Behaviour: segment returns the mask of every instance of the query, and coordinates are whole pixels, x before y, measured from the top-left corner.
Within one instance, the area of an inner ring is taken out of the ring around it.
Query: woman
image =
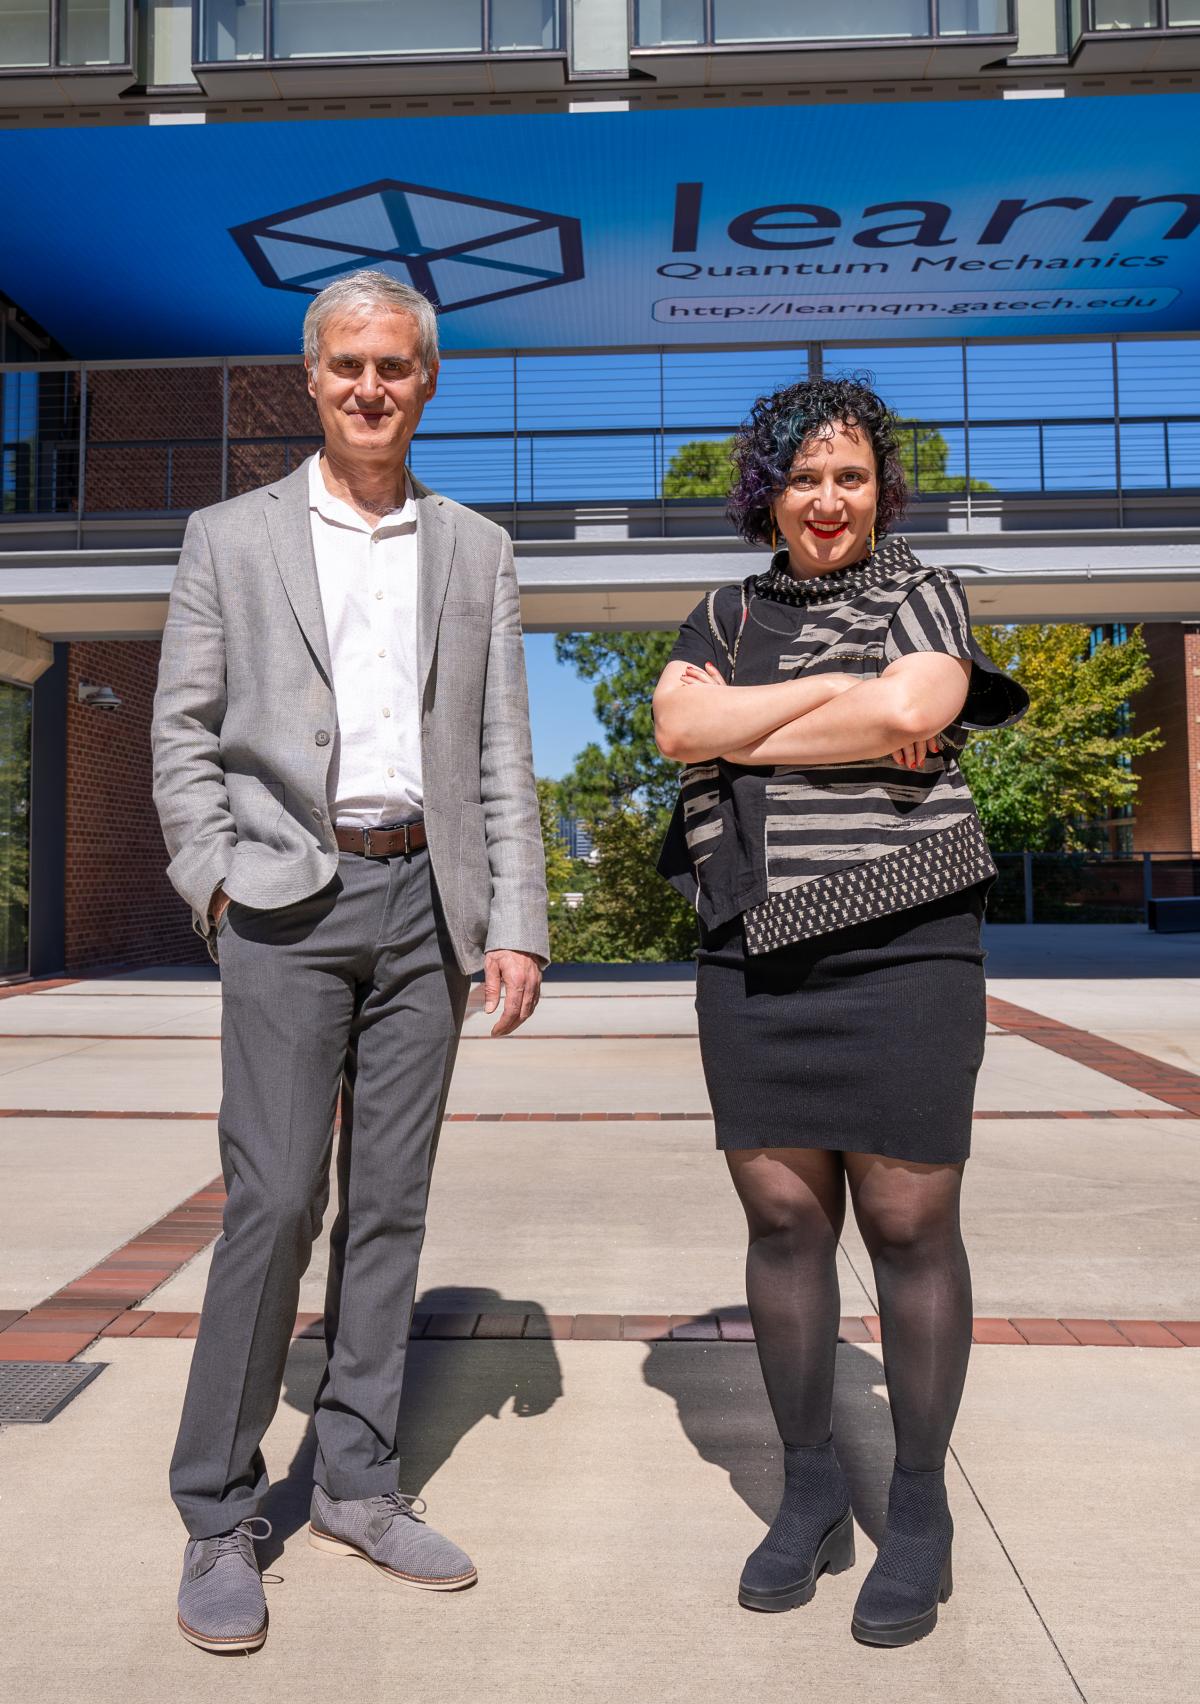
[[[847,1187],[874,1268],[896,1450],[885,1534],[856,1604],[851,1631],[866,1644],[906,1645],[931,1630],[951,1589],[951,1527],[943,1463],[965,1378],[972,1326],[970,1275],[959,1227],[959,1197],[986,1024],[980,924],[994,868],[957,757],[970,727],[1007,725],[1024,713],[1028,697],[974,646],[964,597],[952,573],[921,567],[902,540],[887,537],[907,496],[893,416],[864,383],[817,379],[760,399],[734,445],[737,476],[728,511],[742,537],[775,547],[767,572],[711,595],[687,619],[653,698],[659,750],[686,765],[660,871],[695,902],[701,929],[697,1002],[702,1056],[717,1134],[748,1221],[747,1293],[764,1379],[784,1449],[785,1488],[778,1516],[743,1571],[738,1598],[747,1607],[780,1611],[811,1600],[819,1576],[854,1562],[849,1490],[830,1437],[839,1298],[835,1261]]]

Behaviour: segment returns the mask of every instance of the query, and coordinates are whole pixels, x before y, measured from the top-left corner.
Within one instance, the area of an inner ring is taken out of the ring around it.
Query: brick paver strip
[[[73,1359],[93,1342],[95,1334],[90,1332],[69,1334],[24,1333],[10,1329],[0,1335],[0,1361],[36,1361],[64,1363]]]
[[[101,1337],[130,1337],[153,1315],[149,1312],[140,1310],[129,1310],[115,1318],[101,1333]]]
[[[531,1339],[542,1340],[566,1340],[571,1338],[574,1325],[573,1315],[547,1315],[540,1313],[528,1317],[525,1324],[524,1336]]]
[[[474,1123],[683,1122],[712,1122],[710,1111],[572,1111],[518,1110],[503,1112],[456,1111],[444,1114],[444,1124]],[[975,1121],[1014,1119],[1032,1121],[1063,1119],[1099,1120],[1156,1119],[1200,1120],[1200,1088],[1196,1089],[1191,1106],[1184,1106],[1185,1096],[1180,1094],[1172,1104],[1151,1108],[1064,1109],[1060,1108],[1004,1109],[978,1109],[972,1114]],[[0,1118],[27,1119],[154,1121],[217,1121],[216,1110],[194,1110],[0,1108]],[[1127,1085],[1157,1097],[1161,1091],[1154,1084],[1128,1081]]]
[[[651,1341],[668,1339],[671,1334],[671,1317],[664,1315],[627,1315],[621,1317],[621,1335],[624,1340],[633,1341]]]
[[[979,1344],[1023,1344],[1027,1341],[1008,1320],[996,1318],[980,1318],[973,1321],[972,1342]]]
[[[1182,1340],[1161,1324],[1156,1321],[1115,1319],[1111,1322],[1126,1336],[1135,1347],[1152,1348],[1175,1348],[1183,1346]]]
[[[487,1314],[414,1314],[409,1337],[451,1341],[549,1340],[653,1342],[754,1342],[753,1326],[744,1309],[730,1309],[715,1315],[625,1315],[611,1314],[553,1315],[493,1311]],[[0,1330],[0,1359],[67,1360],[97,1338],[117,1336],[141,1339],[187,1339],[196,1337],[200,1314],[127,1309],[99,1328],[93,1319],[75,1328],[75,1312],[60,1314],[45,1305],[24,1314],[13,1314],[13,1323]],[[1200,1322],[988,1317],[974,1320],[973,1340],[980,1345],[1088,1347],[1200,1348]],[[840,1320],[839,1341],[868,1345],[881,1340],[878,1316],[850,1317]],[[313,1313],[297,1314],[292,1338],[323,1339],[323,1316]],[[49,1322],[40,1329],[27,1325],[35,1312]]]
[[[487,1339],[519,1339],[523,1334],[526,1315],[521,1314],[492,1312],[481,1314],[475,1329],[474,1336]]]
[[[1164,1328],[1180,1339],[1181,1343],[1188,1347],[1200,1348],[1200,1322],[1164,1321]]]
[[[594,1341],[619,1339],[621,1335],[621,1316],[600,1314],[580,1314],[575,1316],[574,1328],[572,1334],[573,1339]]]
[[[988,997],[988,1019],[1009,1033],[1022,1035],[1041,1046],[1193,1115],[1200,1112],[1200,1075],[1156,1060],[1135,1050],[996,997]]]
[[[1128,1347],[1130,1342],[1109,1321],[1101,1319],[1066,1319],[1061,1322],[1073,1335],[1080,1344],[1091,1347],[1099,1346]]]
[[[473,1335],[479,1316],[474,1313],[435,1313],[428,1316],[428,1323],[424,1334],[426,1338],[457,1339],[468,1339]]]
[[[39,1305],[30,1310],[26,1315],[7,1329],[14,1333],[23,1333],[31,1331],[60,1333],[89,1332],[94,1338],[123,1311],[117,1308],[76,1307],[66,1308]]]
[[[198,1321],[198,1315],[186,1313],[162,1311],[150,1313],[146,1320],[133,1335],[139,1338],[179,1337],[185,1329]]]
[[[720,1336],[717,1320],[711,1316],[671,1316],[671,1338],[676,1341],[716,1341]]]
[[[1014,1318],[1010,1322],[1028,1344],[1038,1346],[1068,1346],[1080,1342],[1062,1322],[1054,1319],[1026,1318]]]

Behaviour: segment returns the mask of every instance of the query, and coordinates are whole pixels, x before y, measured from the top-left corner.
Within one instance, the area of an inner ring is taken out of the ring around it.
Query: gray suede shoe
[[[268,1620],[266,1602],[253,1541],[271,1536],[271,1523],[260,1517],[251,1517],[224,1534],[187,1542],[178,1600],[178,1628],[186,1640],[206,1651],[225,1653],[243,1653],[259,1649],[266,1639]],[[255,1524],[264,1530],[253,1533]]]
[[[309,1543],[329,1556],[364,1558],[392,1581],[422,1589],[448,1591],[463,1589],[475,1583],[478,1573],[464,1552],[417,1517],[426,1510],[424,1502],[395,1492],[363,1499],[337,1501],[315,1486],[310,1513]]]

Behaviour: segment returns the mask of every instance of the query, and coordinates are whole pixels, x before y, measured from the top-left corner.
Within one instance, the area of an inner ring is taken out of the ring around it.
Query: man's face
[[[316,366],[306,363],[309,392],[316,404],[327,447],[340,459],[375,467],[402,465],[426,403],[436,391],[437,369],[423,373],[418,353],[417,319],[403,310],[375,309],[354,311],[327,321],[322,331]]]

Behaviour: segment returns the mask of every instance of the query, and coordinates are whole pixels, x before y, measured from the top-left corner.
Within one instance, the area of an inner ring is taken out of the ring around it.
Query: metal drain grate
[[[78,1395],[81,1390],[105,1368],[106,1363],[73,1363],[15,1362],[0,1363],[0,1424],[36,1424],[49,1422]]]

